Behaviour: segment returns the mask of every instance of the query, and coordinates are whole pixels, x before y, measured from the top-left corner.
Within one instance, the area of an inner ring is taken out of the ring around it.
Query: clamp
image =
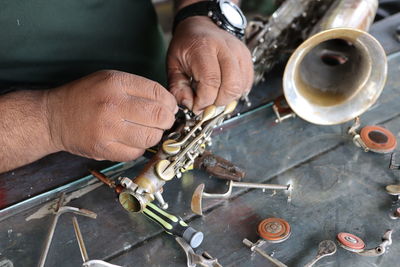
[[[198,265],[200,266],[207,267],[221,267],[223,266],[219,264],[217,259],[212,257],[211,255],[204,251],[202,254],[196,254],[193,250],[193,249],[183,238],[177,237],[175,239],[185,252],[187,259],[187,266],[190,267],[194,267]]]
[[[254,243],[247,239],[243,239],[243,244],[250,248],[251,251],[254,251],[270,261],[270,262],[279,267],[286,267],[288,266],[277,259],[269,255],[264,251],[260,247],[267,242],[272,243],[280,243],[286,240],[290,237],[291,233],[291,228],[288,222],[283,219],[279,218],[271,217],[273,218],[267,218],[260,222],[257,229],[257,234],[263,239],[259,239],[256,243]]]

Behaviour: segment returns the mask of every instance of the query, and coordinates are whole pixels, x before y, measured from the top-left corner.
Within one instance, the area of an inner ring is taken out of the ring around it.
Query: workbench
[[[400,220],[393,220],[389,216],[399,204],[385,190],[385,185],[400,184],[400,170],[389,170],[390,155],[365,152],[354,145],[350,136],[345,133],[352,122],[335,126],[317,126],[297,118],[277,124],[269,102],[230,119],[215,133],[211,150],[245,170],[246,176],[243,181],[261,183],[290,184],[294,187],[291,192],[238,188],[234,188],[230,200],[203,199],[203,216],[194,215],[190,209],[191,196],[198,184],[205,183],[206,192],[220,193],[228,190],[225,181],[211,177],[204,172],[196,170],[184,173],[181,179],[175,178],[164,186],[164,198],[169,204],[169,212],[179,215],[194,228],[204,233],[205,237],[200,247],[216,258],[224,266],[273,266],[269,261],[257,254],[251,252],[241,241],[246,238],[254,242],[259,238],[256,231],[259,221],[269,217],[278,217],[287,220],[293,229],[289,239],[279,244],[266,244],[261,249],[289,266],[302,266],[316,255],[319,242],[327,239],[334,240],[338,232],[348,232],[361,237],[369,248],[376,247],[387,229],[394,229],[393,243],[385,254],[379,257],[362,257],[338,247],[337,254],[322,259],[316,266],[400,266]],[[66,192],[69,206],[84,208],[97,213],[97,219],[77,216],[90,259],[99,259],[125,266],[186,266],[185,254],[173,237],[167,234],[156,224],[141,214],[130,214],[121,207],[114,192],[91,176],[64,179],[62,184],[50,183],[47,188],[30,196],[29,172],[24,174],[24,183],[15,183],[22,171],[6,173],[0,177],[0,190],[5,194],[4,187],[19,193],[17,199],[11,195],[3,201],[0,213],[0,266],[28,267],[37,265],[52,217],[51,210],[62,192]],[[374,25],[372,32],[382,43],[388,55],[388,76],[385,88],[377,103],[361,117],[362,125],[382,125],[400,137],[400,46],[393,38],[393,32],[400,19],[398,15]],[[82,261],[71,221],[71,214],[65,214],[60,217],[45,266],[82,266]],[[134,177],[140,171],[147,159],[141,158],[133,162],[115,164],[105,163],[103,172],[114,178],[121,176]],[[281,77],[270,78],[264,87],[278,86]],[[64,168],[84,167],[86,163],[70,164],[65,160]],[[34,184],[38,184],[41,171],[36,169]],[[42,170],[43,176],[50,176],[45,171],[52,167]]]

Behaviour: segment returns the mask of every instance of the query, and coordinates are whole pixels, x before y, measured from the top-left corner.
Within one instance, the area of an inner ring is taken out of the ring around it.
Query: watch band
[[[180,22],[189,17],[196,16],[208,16],[208,11],[209,13],[210,8],[215,8],[217,4],[213,1],[201,1],[187,6],[179,10],[174,19],[172,32],[174,33],[177,26]]]

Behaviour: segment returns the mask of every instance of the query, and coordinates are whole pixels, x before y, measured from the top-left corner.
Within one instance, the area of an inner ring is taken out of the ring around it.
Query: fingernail
[[[174,111],[174,115],[175,114],[178,112],[179,108],[177,105]]]
[[[182,100],[182,105],[191,110],[192,108],[192,104],[190,100],[186,99]]]

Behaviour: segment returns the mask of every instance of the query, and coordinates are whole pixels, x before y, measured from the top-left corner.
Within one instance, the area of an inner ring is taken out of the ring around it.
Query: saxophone
[[[291,52],[303,41],[308,37],[312,29],[323,16],[334,1],[332,0],[286,0],[281,5],[269,18],[257,17],[249,21],[245,36],[245,42],[251,53],[254,65],[255,75],[254,83],[256,84],[264,80],[264,74],[272,69],[278,63],[288,58]]]
[[[214,128],[218,127],[229,114],[236,108],[237,102],[235,101],[227,105],[219,107],[212,105],[205,108],[202,114],[196,116],[191,112],[185,109],[185,117],[184,122],[179,124],[174,132],[169,133],[161,145],[161,147],[144,167],[137,177],[133,179],[126,177],[120,178],[120,183],[123,187],[119,195],[119,200],[122,206],[127,210],[131,212],[142,212],[150,201],[157,199],[163,209],[167,209],[168,205],[164,200],[162,196],[163,185],[175,177],[180,178],[183,173],[193,168],[196,159],[204,153],[207,145],[211,143],[211,136]]]

